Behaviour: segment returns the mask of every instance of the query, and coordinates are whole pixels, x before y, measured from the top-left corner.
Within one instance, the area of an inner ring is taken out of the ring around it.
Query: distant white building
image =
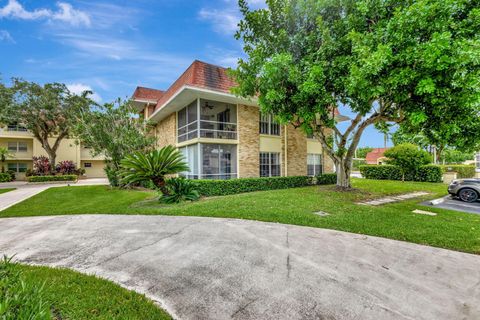
[[[480,172],[480,153],[479,151],[476,155],[475,159],[476,169],[477,167],[477,172]]]

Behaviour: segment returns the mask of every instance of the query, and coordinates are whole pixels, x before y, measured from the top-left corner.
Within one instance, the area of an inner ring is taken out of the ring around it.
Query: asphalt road
[[[326,320],[355,319],[411,319],[424,320],[480,319],[480,256],[386,239],[323,229],[242,220],[190,217],[93,215],[0,219],[0,254],[15,255],[16,259],[28,263],[65,267],[107,278],[123,286],[145,294],[162,305],[166,310],[179,319],[322,319]]]
[[[476,214],[480,214],[480,201],[478,201],[474,203],[467,203],[453,197],[449,195],[449,196],[444,197],[444,201],[441,203],[437,205],[432,205],[429,201],[422,203],[424,205],[437,208],[452,210],[470,213]]]

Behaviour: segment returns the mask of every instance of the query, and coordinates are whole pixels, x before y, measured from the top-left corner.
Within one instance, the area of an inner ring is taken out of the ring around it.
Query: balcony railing
[[[200,120],[200,126],[198,126],[198,120],[197,120],[178,128],[178,142],[182,142],[197,138],[224,139],[237,139],[237,125],[236,123]]]
[[[7,127],[7,131],[16,132],[26,132],[28,131],[25,127],[16,125],[8,125]]]

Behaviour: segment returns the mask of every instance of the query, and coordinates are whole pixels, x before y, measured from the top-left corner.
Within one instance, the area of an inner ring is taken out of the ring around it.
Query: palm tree
[[[1,172],[5,172],[4,166],[4,162],[5,164],[7,158],[12,157],[13,157],[13,155],[8,149],[4,147],[0,147],[0,161],[2,164],[1,168]]]
[[[158,187],[163,194],[168,195],[169,193],[166,183],[165,178],[166,175],[174,174],[190,170],[182,155],[174,146],[169,145],[158,150],[156,150],[146,153],[138,151],[126,157],[120,162],[121,166],[121,170],[120,174],[122,183],[129,185],[128,184],[152,181],[156,187]]]

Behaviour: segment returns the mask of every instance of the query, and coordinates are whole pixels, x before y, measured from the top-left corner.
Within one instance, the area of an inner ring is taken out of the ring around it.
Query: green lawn
[[[15,188],[6,188],[4,189],[0,189],[0,194],[15,190]]]
[[[352,192],[339,192],[332,186],[316,186],[301,188],[248,193],[221,197],[206,198],[194,203],[184,203],[177,205],[161,205],[154,199],[155,194],[151,192],[117,190],[102,186],[52,188],[30,199],[0,213],[2,217],[44,215],[77,214],[150,214],[239,218],[334,229],[395,239],[480,254],[480,216],[439,209],[422,207],[418,203],[422,200],[446,195],[446,185],[441,184],[353,179],[353,186],[359,190]],[[376,207],[355,204],[360,200],[371,199],[385,195],[408,193],[414,191],[427,191],[432,194],[422,198]],[[438,216],[428,216],[411,213],[416,208],[437,212]],[[331,214],[326,217],[314,215],[318,210]]]
[[[5,268],[5,264],[0,268],[0,272],[3,276],[0,287],[0,308],[3,302],[10,301],[2,305],[10,312],[10,318],[34,319],[24,314],[33,310],[39,310],[39,306],[43,304],[45,312],[50,312],[54,319],[74,319],[79,320],[86,319],[156,319],[161,320],[172,319],[168,314],[143,295],[125,289],[109,281],[93,276],[84,275],[70,270],[44,267],[38,267],[15,264],[11,264]],[[44,285],[43,290],[37,291]],[[42,320],[48,317],[41,317]],[[39,319],[38,314],[35,319]],[[23,317],[19,316],[24,313]]]

